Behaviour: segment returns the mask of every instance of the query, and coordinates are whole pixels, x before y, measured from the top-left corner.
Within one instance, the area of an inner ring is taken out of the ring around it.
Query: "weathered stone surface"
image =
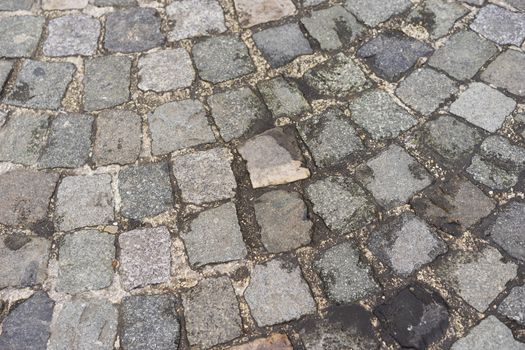
[[[166,12],[170,20],[174,22],[173,28],[169,33],[167,38],[171,41],[175,41],[187,38],[222,33],[226,31],[226,27],[224,21],[224,16],[222,8],[217,0],[184,0],[174,2],[166,7]]]
[[[490,4],[480,10],[470,28],[487,38],[501,45],[509,44],[510,45],[521,46],[525,39],[525,13],[517,12],[513,12],[504,8]]]
[[[516,322],[521,325],[525,325],[525,285],[513,287],[509,294],[502,302],[497,309],[499,313],[503,314],[508,318]]]
[[[327,295],[330,300],[336,303],[341,304],[351,303],[379,291],[379,286],[372,277],[370,268],[361,261],[359,252],[350,242],[343,242],[327,250],[314,262],[314,266],[322,281]]]
[[[64,10],[77,9],[81,9],[85,8],[88,4],[88,0],[42,0],[42,6],[44,10]]]
[[[96,6],[117,6],[121,7],[132,6],[137,4],[137,0],[92,0],[93,4]]]
[[[97,49],[97,44],[100,33],[101,26],[99,21],[91,16],[83,15],[69,15],[50,20],[48,27],[48,35],[43,47],[44,54],[48,56],[62,56],[81,55],[86,56],[94,54]]]
[[[525,223],[525,204],[520,202],[512,202],[498,213],[495,221],[485,232],[485,234],[491,237],[493,241],[497,243],[501,247],[510,255],[519,260],[525,261],[525,237],[524,233]]]
[[[411,22],[424,26],[429,33],[432,39],[436,39],[445,36],[453,26],[456,21],[468,13],[468,9],[461,5],[453,2],[449,2],[445,0],[427,0],[411,12],[409,16]]]
[[[287,117],[294,117],[311,110],[311,108],[299,89],[294,85],[286,81],[283,77],[280,76],[272,79],[259,82],[257,86],[266,104],[274,117],[274,118]]]
[[[292,15],[297,11],[292,0],[234,0],[235,7],[238,15],[241,26],[245,28],[251,27],[259,24],[278,20],[284,17]]]
[[[204,279],[195,287],[188,292],[182,295],[186,324],[187,336],[190,344],[206,348],[221,343],[234,339],[242,334],[241,325],[242,325],[238,303],[230,280],[226,277]]]
[[[518,68],[525,66],[525,54],[514,50],[507,50],[498,56],[487,68],[481,75],[481,79],[489,83],[505,89],[511,93],[520,96],[525,96],[525,70]]]
[[[193,47],[192,53],[193,59],[199,75],[201,79],[215,83],[234,79],[255,72],[255,67],[249,54],[246,46],[238,36],[234,35],[224,35],[206,39],[197,43]]]
[[[515,340],[510,329],[509,329],[494,316],[489,316],[468,332],[466,336],[460,339],[453,344],[451,348],[453,350],[466,350],[480,348],[488,350],[499,350],[506,349],[521,350],[525,349],[525,344]]]
[[[382,90],[372,90],[366,92],[349,103],[349,108],[352,113],[352,119],[369,133],[376,140],[382,139],[395,138],[401,133],[413,127],[418,122],[415,118],[395,102],[392,97]]]
[[[30,10],[33,5],[33,0],[4,0],[0,1],[0,11],[9,11],[26,10]]]
[[[313,205],[314,212],[318,214],[329,228],[344,233],[361,227],[369,223],[375,216],[375,207],[373,203],[360,186],[350,178],[339,176],[331,176],[313,183],[308,186],[306,192]]]
[[[61,102],[68,85],[71,81],[76,68],[72,63],[62,62],[45,62],[28,60],[23,63],[21,70],[18,74],[17,79],[13,88],[5,94],[3,101],[4,103],[27,108],[52,109],[56,110],[61,106]]]
[[[274,259],[263,265],[256,265],[252,273],[250,283],[245,291],[244,296],[250,308],[252,315],[259,326],[262,327],[297,319],[305,315],[315,312],[316,308],[315,302],[311,295],[308,285],[302,277],[300,268],[292,263],[277,259]]]
[[[161,21],[159,15],[155,9],[151,8],[146,8],[138,7],[125,10],[121,10],[108,14],[106,21],[106,28],[104,42],[104,46],[108,51],[115,52],[123,52],[127,53],[132,52],[145,51],[161,45],[164,41],[164,37],[160,30]]]
[[[274,128],[263,133],[249,140],[238,148],[240,155],[247,161],[247,168],[253,188],[257,188],[288,183],[308,178],[310,174],[309,170],[303,166],[303,157],[295,139],[291,136],[287,135],[281,128]]]
[[[401,13],[408,9],[413,4],[408,0],[393,0],[386,2],[379,0],[353,0],[351,1],[346,1],[345,6],[363,22],[370,26],[374,26],[389,19],[391,17]]]
[[[120,248],[120,272],[122,284],[126,290],[130,290],[134,288],[167,282],[170,277],[171,256],[170,254],[171,244],[170,233],[166,227],[162,226],[153,228],[138,229],[126,232],[119,235],[118,241]]]
[[[113,269],[112,264],[115,257],[115,238],[113,235],[94,230],[85,230],[66,235],[60,245],[59,256],[58,262],[59,266],[57,289],[58,291],[73,294],[91,290],[99,290],[110,286],[113,279]]]
[[[59,350],[68,349],[89,350],[93,349],[100,350],[109,350],[113,349],[117,331],[118,317],[118,312],[116,307],[111,303],[105,300],[73,300],[64,304],[55,321],[51,327],[51,334],[49,342],[48,350]]]
[[[298,248],[309,243],[311,239],[311,235],[312,223],[308,217],[306,205],[298,193],[276,190],[264,194],[255,201],[254,207],[257,222],[261,228],[260,235],[265,248],[271,253],[278,253]]]
[[[525,1],[521,0],[506,0],[505,2],[511,5],[515,8],[519,10],[525,11]]]
[[[192,266],[200,266],[215,263],[219,263],[242,259],[246,256],[247,251],[243,241],[242,234],[238,222],[235,206],[231,201],[218,207],[206,210],[200,213],[191,223],[189,231],[181,233],[181,236],[184,241],[189,261]]]
[[[413,67],[419,58],[432,55],[433,50],[431,46],[413,38],[409,37],[402,33],[393,31],[379,34],[378,36],[364,44],[357,52],[358,57],[365,59],[368,64],[376,74],[390,81],[396,81],[411,68]]]
[[[131,69],[131,59],[124,56],[105,56],[103,57],[98,57],[87,60],[85,64],[84,91],[84,108],[89,111],[108,108],[119,105],[129,100],[130,94],[129,90]]]
[[[0,206],[0,223],[7,225],[26,225],[33,224],[46,217],[50,199],[55,189],[58,178],[58,174],[52,173],[36,172],[28,170],[14,170],[0,175]]]
[[[45,17],[35,16],[13,16],[0,19],[0,57],[14,58],[19,57],[30,57],[36,49],[42,33],[45,21]]]
[[[160,163],[151,163],[139,165],[132,165],[120,171],[119,176],[119,191],[121,199],[121,213],[126,217],[138,220],[148,217],[154,216],[172,208],[173,204],[172,191],[169,175],[169,167],[165,161]]]
[[[257,339],[245,344],[231,347],[228,348],[228,350],[293,350],[292,344],[290,342],[288,338],[285,334],[276,333],[266,338],[261,338]]]
[[[15,232],[15,234],[3,235],[0,241],[0,289],[8,287],[29,287],[43,283],[47,275],[47,267],[50,248],[51,244],[47,239],[43,238],[23,235]]]
[[[231,198],[235,195],[236,183],[235,178],[232,171],[231,164],[233,157],[230,151],[226,148],[215,148],[209,150],[192,153],[184,155],[177,155],[172,158],[173,170],[177,185],[182,192],[181,196],[183,201],[197,204],[201,204]]]
[[[402,148],[394,144],[377,156],[358,168],[357,173],[358,179],[372,194],[381,205],[389,209],[405,203],[415,194],[431,184],[431,177],[424,167],[420,164]]]
[[[147,54],[139,59],[138,65],[139,71],[139,81],[138,86],[141,90],[161,92],[174,90],[191,86],[195,78],[195,72],[188,52],[182,48],[174,48]]]
[[[124,349],[131,350],[170,350],[177,349],[179,343],[180,333],[180,326],[176,309],[176,302],[174,296],[167,294],[160,295],[134,296],[129,296],[123,299],[121,310],[122,319],[121,342]]]
[[[215,138],[206,118],[206,112],[201,102],[197,100],[187,100],[170,102],[159,107],[148,117],[152,140],[152,148],[153,154],[158,155],[166,154],[181,149],[194,146],[201,144],[214,142]]]
[[[10,73],[11,73],[13,66],[13,62],[4,60],[0,60],[0,93],[2,90],[4,85],[8,79]],[[1,128],[1,123],[0,126]]]

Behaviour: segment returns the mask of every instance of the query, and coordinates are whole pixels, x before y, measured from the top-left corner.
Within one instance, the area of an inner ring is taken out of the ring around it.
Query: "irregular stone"
[[[408,9],[412,4],[410,0],[393,0],[386,2],[379,0],[350,0],[345,3],[346,8],[358,17],[362,21],[369,26],[374,26],[389,19],[391,17],[401,13]]]
[[[474,21],[470,26],[470,28],[487,38],[501,45],[509,44],[510,45],[521,46],[525,39],[525,13],[513,12],[504,8],[490,4],[481,9],[478,13]]]
[[[9,76],[12,70],[14,63],[10,61],[2,60],[0,60],[0,93],[2,90],[4,85],[8,79]],[[0,126],[1,128],[1,123]]]
[[[340,5],[336,5],[325,9],[318,10],[312,12],[310,16],[302,18],[301,21],[308,32],[319,44],[322,50],[335,50],[347,45],[358,37],[363,30],[363,26],[359,24],[353,15]]]
[[[160,295],[143,295],[129,296],[124,298],[121,307],[122,322],[121,335],[121,343],[124,349],[131,350],[168,350],[177,349],[180,337],[180,325],[176,309],[176,300],[171,294],[162,294]]]
[[[87,161],[89,156],[91,145],[91,137],[93,117],[88,115],[72,114],[60,114],[52,119],[47,143],[38,162],[38,166],[42,168],[75,168],[84,165]]]
[[[48,35],[43,47],[43,51],[46,56],[64,56],[81,55],[86,56],[93,55],[97,49],[97,44],[101,28],[100,23],[97,19],[87,15],[69,15],[50,20],[48,27]]]
[[[214,83],[217,83],[237,78],[255,72],[255,67],[246,46],[238,36],[234,35],[223,35],[206,39],[195,44],[192,51],[193,59],[199,75],[201,79]]]
[[[23,288],[42,284],[47,276],[47,267],[51,243],[47,239],[19,234],[13,234],[11,235],[4,235],[0,241],[0,289],[8,287]]]
[[[185,148],[195,146],[206,143],[211,143],[215,141],[214,135],[208,123],[204,107],[200,101],[188,99],[174,102],[170,102],[159,107],[148,118],[152,141],[152,151],[154,155],[161,155]]]
[[[76,300],[64,303],[62,310],[58,314],[57,319],[51,327],[51,334],[49,342],[48,350],[76,349],[81,350],[95,349],[100,350],[109,350],[113,349],[117,331],[118,317],[118,310],[111,302],[104,300]]]
[[[231,164],[233,157],[230,151],[226,148],[216,148],[208,150],[183,155],[177,155],[172,158],[173,168],[173,173],[181,193],[182,200],[189,203],[200,204],[222,200],[234,197],[236,186],[236,181],[232,171]]]
[[[287,82],[283,77],[279,76],[270,80],[260,81],[257,86],[266,104],[274,117],[274,118],[287,117],[293,117],[302,114],[311,110],[311,108],[299,89],[294,85]]]
[[[84,90],[84,109],[91,111],[113,107],[128,101],[130,97],[129,87],[130,85],[131,63],[131,59],[124,56],[103,56],[86,60],[85,65]]]
[[[291,0],[234,0],[235,7],[240,23],[243,28],[248,28],[259,24],[278,20],[284,17],[293,15],[296,11],[294,4]]]
[[[377,75],[390,81],[396,81],[405,73],[416,64],[417,60],[422,57],[430,56],[433,51],[432,47],[425,43],[407,36],[400,32],[392,31],[382,33],[361,46],[357,52],[357,56],[364,59],[367,63]]]
[[[62,231],[68,231],[77,228],[88,226],[93,226],[107,223],[114,219],[113,204],[113,196],[111,186],[111,176],[107,174],[101,174],[99,175],[77,176],[68,176],[64,178],[58,188],[57,195],[57,202],[55,212],[55,225]]]
[[[358,250],[348,242],[345,242],[332,247],[324,252],[314,263],[314,267],[319,275],[323,284],[325,292],[330,300],[336,303],[341,304],[351,303],[379,291],[379,287],[373,278],[369,267],[363,263],[360,259]]]
[[[174,2],[166,7],[166,12],[170,20],[174,22],[173,28],[169,33],[167,38],[171,41],[177,41],[182,39],[200,36],[205,36],[222,33],[226,31],[226,27],[224,21],[224,16],[222,8],[217,0],[184,0]]]
[[[185,244],[187,254],[191,265],[196,267],[214,263],[220,263],[242,259],[246,256],[247,252],[237,218],[236,207],[231,201],[218,207],[206,210],[200,213],[191,223],[190,231],[181,233],[181,237]]]
[[[120,248],[120,272],[122,284],[125,289],[129,290],[154,284],[168,282],[170,276],[171,254],[170,255],[171,244],[170,233],[166,227],[162,226],[154,228],[137,229],[120,234],[118,240]]]
[[[165,161],[160,163],[151,163],[139,165],[133,165],[120,171],[119,176],[119,191],[121,199],[121,213],[126,217],[137,220],[157,215],[172,208],[173,206],[172,190],[169,175],[169,167]]]
[[[306,192],[313,205],[313,211],[321,217],[326,225],[332,230],[338,231],[344,233],[360,228],[371,222],[375,215],[376,210],[374,204],[359,185],[350,178],[339,176],[331,176],[315,182],[307,186]]]
[[[350,102],[349,107],[352,113],[352,119],[369,133],[375,140],[393,138],[417,124],[417,120],[403,108],[397,104],[389,94],[381,90],[370,90]]]
[[[374,313],[376,314],[388,333],[404,348],[424,349],[434,342],[440,339],[445,333],[449,324],[449,315],[445,302],[437,292],[429,291],[418,285],[405,287],[397,294],[382,304],[375,308]]]
[[[295,139],[291,136],[287,135],[281,128],[274,128],[256,136],[246,142],[238,148],[240,154],[247,163],[247,168],[253,188],[257,188],[288,183],[308,178],[311,174],[307,167],[303,167],[303,157]]]
[[[52,10],[62,10],[81,9],[85,8],[88,4],[88,0],[42,0],[42,8],[49,11]]]
[[[115,11],[107,15],[104,42],[104,47],[111,52],[123,52],[127,53],[145,51],[162,45],[164,41],[164,36],[160,31],[161,20],[159,15],[154,8],[150,8],[136,7],[131,9]]]
[[[93,158],[98,166],[104,165],[115,164],[123,165],[135,162],[139,155],[141,149],[142,137],[142,121],[140,116],[134,112],[123,110],[102,111],[97,117],[96,122],[96,132],[93,150]]]
[[[516,322],[521,325],[525,325],[525,286],[517,286],[511,289],[508,295],[501,303],[498,307],[498,312],[504,315],[508,318]]]
[[[4,17],[0,19],[0,57],[14,58],[21,57],[31,57],[35,51],[39,42],[45,22],[45,18],[38,16],[15,16],[11,17]]]
[[[187,335],[189,342],[192,346],[199,346],[205,348],[234,339],[242,334],[240,312],[236,296],[230,280],[226,277],[221,277],[217,278],[210,278],[203,280],[195,287],[188,292],[182,295],[186,325]]]
[[[46,62],[27,60],[23,64],[13,88],[5,94],[3,101],[4,103],[27,108],[48,109],[57,109],[61,106],[61,102],[63,97],[76,69],[72,63],[62,62]]]
[[[295,249],[310,243],[311,237],[312,222],[309,220],[306,205],[298,193],[277,190],[262,194],[255,202],[254,207],[257,222],[261,229],[260,233],[262,242],[267,250],[271,253],[277,253]]]
[[[245,299],[258,326],[263,327],[275,324],[291,321],[316,311],[316,305],[309,288],[308,285],[302,277],[300,268],[292,263],[277,259],[274,259],[262,265],[256,265],[252,273],[250,282],[244,293]]]
[[[525,71],[518,67],[525,67],[525,54],[514,50],[507,50],[498,56],[487,68],[481,75],[481,79],[489,83],[505,89],[511,93],[520,96],[525,96]]]
[[[0,2],[0,11],[12,11],[25,10],[29,10],[32,8],[33,4],[33,0],[3,0],[1,1]]]
[[[245,344],[231,347],[228,348],[228,350],[293,350],[292,344],[290,342],[288,338],[285,334],[276,333],[266,338],[261,338],[257,339]]]
[[[491,315],[486,318],[468,332],[467,335],[457,341],[452,345],[451,350],[466,350],[480,348],[488,350],[497,350],[506,349],[521,350],[525,349],[525,344],[514,339],[512,331],[508,328],[494,316]]]
[[[510,255],[519,260],[525,261],[525,236],[523,233],[523,229],[525,226],[525,204],[518,202],[512,202],[498,213],[495,221],[485,232],[485,234],[491,237],[493,241],[501,247]]]
[[[464,16],[469,12],[468,9],[454,2],[448,2],[445,0],[428,0],[420,6],[415,8],[410,14],[409,18],[411,22],[416,23],[425,27],[429,33],[432,39],[437,39],[446,35],[458,19]]]
[[[140,58],[138,63],[139,73],[139,81],[138,86],[141,90],[161,92],[174,90],[191,86],[195,78],[195,72],[188,52],[182,48],[175,48],[146,54],[146,55]],[[169,76],[169,80],[165,78]],[[178,4],[178,2],[172,4]]]
[[[34,171],[20,169],[11,171],[0,175],[0,199],[0,223],[12,226],[33,224],[45,218],[48,209],[49,203],[55,189],[59,176],[58,174],[54,173],[34,172]]]

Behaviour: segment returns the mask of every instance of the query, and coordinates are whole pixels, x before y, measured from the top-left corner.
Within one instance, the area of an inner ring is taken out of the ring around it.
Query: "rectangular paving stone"
[[[287,117],[294,117],[311,110],[310,106],[299,89],[294,85],[288,82],[283,77],[279,76],[278,77],[258,82],[257,87],[274,118]]]
[[[25,10],[29,10],[32,8],[33,4],[33,0],[0,0],[0,11],[12,11]]]
[[[389,19],[391,17],[401,13],[408,9],[412,4],[410,0],[391,0],[387,2],[380,0],[347,0],[345,4],[346,8],[359,18],[363,22],[370,26],[374,26]]]
[[[523,230],[525,226],[525,204],[521,202],[512,202],[498,212],[495,220],[484,233],[485,235],[489,236],[492,240],[506,251],[511,256],[522,261],[525,261],[525,235],[523,235]]]
[[[424,26],[430,34],[430,38],[437,39],[447,35],[449,31],[454,25],[457,20],[466,15],[469,11],[468,9],[460,4],[453,2],[449,2],[446,0],[427,0],[426,2],[422,3],[411,12],[409,16],[410,21],[413,23]]]
[[[481,9],[470,26],[470,28],[487,38],[501,45],[510,45],[521,46],[525,39],[525,13],[519,12],[513,12],[502,7],[490,4]]]
[[[140,58],[138,62],[139,73],[139,80],[138,87],[144,91],[152,91],[161,92],[174,90],[191,86],[195,78],[195,72],[188,52],[182,48],[175,48],[146,54]],[[165,78],[169,75],[169,79]]]
[[[499,55],[487,68],[481,75],[481,79],[486,82],[505,89],[511,93],[520,96],[525,96],[525,69],[521,69],[520,67],[525,67],[525,54],[514,50],[507,50]]]
[[[88,0],[42,0],[42,8],[45,10],[64,10],[77,9],[81,9],[85,8],[88,4]]]
[[[222,33],[226,31],[224,16],[222,8],[217,0],[180,0],[172,3],[165,8],[169,19],[173,22],[173,27],[167,36],[170,41],[176,41],[187,38],[205,36]]]
[[[295,14],[296,10],[294,3],[290,0],[234,0],[235,7],[240,23],[243,28],[248,28],[256,25],[281,19],[281,18]]]
[[[98,19],[85,15],[72,15],[55,18],[51,20],[48,25],[48,35],[44,43],[43,50],[45,55],[54,57],[61,56],[81,55],[86,56],[93,55],[97,49],[97,44],[100,33],[101,26]]]
[[[501,303],[498,307],[498,312],[504,315],[508,318],[516,322],[520,325],[525,325],[525,286],[517,286],[512,288],[510,292]]]
[[[38,45],[43,29],[45,22],[45,18],[38,16],[14,16],[12,17],[5,17],[0,19],[0,57],[14,58],[21,57],[28,57],[32,56]]]
[[[494,316],[490,315],[472,329],[462,338],[461,338],[454,343],[451,348],[453,350],[465,350],[478,348],[495,349],[502,349],[525,350],[525,344],[516,340],[513,335],[511,330]]]

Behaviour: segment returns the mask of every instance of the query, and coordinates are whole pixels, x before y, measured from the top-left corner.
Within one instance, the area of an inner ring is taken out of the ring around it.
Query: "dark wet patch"
[[[13,251],[19,250],[20,249],[24,246],[31,241],[31,238],[25,235],[21,234],[12,234],[14,235],[9,235],[4,238],[4,243],[7,248]]]

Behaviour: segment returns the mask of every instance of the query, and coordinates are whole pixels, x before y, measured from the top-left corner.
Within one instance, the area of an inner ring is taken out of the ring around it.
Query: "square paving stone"
[[[298,127],[301,137],[308,147],[314,158],[316,165],[321,167],[333,165],[338,163],[346,157],[356,154],[364,149],[361,139],[357,136],[356,132],[349,119],[338,109],[329,109],[299,124]]]
[[[189,203],[200,204],[222,200],[234,197],[237,184],[231,167],[231,163],[233,159],[231,152],[226,148],[216,148],[208,150],[183,155],[177,155],[172,158],[174,176],[181,193],[182,200]]]
[[[222,138],[227,142],[240,137],[256,126],[270,122],[264,105],[257,95],[248,86],[237,89],[215,94],[208,98],[208,104],[210,105],[213,118],[219,129]]]
[[[148,118],[152,141],[152,151],[154,155],[161,155],[185,148],[207,143],[213,143],[215,138],[210,126],[206,117],[206,112],[202,103],[198,100],[187,100],[170,102],[157,108]]]
[[[111,13],[107,16],[104,43],[104,47],[111,52],[123,52],[128,53],[133,52],[146,51],[155,47],[161,46],[165,40],[164,35],[160,32],[161,20],[159,15],[155,9],[151,8],[146,8],[138,7],[125,10],[119,10]]]
[[[411,12],[409,16],[410,22],[424,26],[430,34],[430,38],[435,39],[445,36],[454,25],[456,21],[467,14],[469,10],[460,4],[443,0],[427,0]]]
[[[0,19],[0,57],[16,58],[17,57],[28,57],[32,56],[38,45],[43,29],[45,22],[45,18],[38,16],[14,16],[12,17],[5,17]]]
[[[55,173],[38,172],[20,169],[11,171],[0,175],[0,199],[0,223],[12,226],[33,224],[45,218],[48,210],[49,202],[54,192],[59,175]]]
[[[331,229],[342,233],[346,233],[358,229],[372,221],[376,211],[375,206],[362,188],[354,181],[350,178],[341,176],[331,176],[308,185],[306,192],[313,205],[313,211],[321,217],[326,225]]]
[[[376,140],[393,138],[417,124],[417,120],[403,108],[397,104],[389,94],[381,90],[370,90],[350,102],[349,107],[352,113],[352,118],[357,124],[363,128]]]
[[[128,101],[130,97],[130,93],[129,89],[130,85],[131,63],[131,59],[124,56],[104,56],[86,60],[85,65],[84,90],[84,96],[83,100],[85,109],[91,111],[113,107]]]
[[[187,38],[217,34],[222,33],[226,31],[224,16],[222,8],[217,0],[180,0],[172,3],[166,7],[166,12],[168,16],[169,20],[173,22],[173,28],[169,33],[167,38],[171,41],[175,41]]]
[[[311,240],[311,235],[312,223],[309,219],[306,206],[300,195],[295,192],[289,192],[281,190],[276,190],[265,193],[256,199],[254,206],[257,223],[261,227],[260,234],[262,242],[267,250],[271,253],[277,253],[292,250],[300,247],[309,244]]]
[[[65,231],[87,226],[93,226],[102,224],[106,224],[114,219],[113,202],[113,197],[111,185],[111,176],[107,174],[99,174],[101,175],[77,176],[69,176],[64,178],[58,188],[57,195],[57,202],[55,212],[55,224],[60,230]]]
[[[141,295],[124,297],[121,308],[122,322],[121,335],[120,337],[123,348],[127,350],[173,350],[178,348],[180,336],[180,325],[176,309],[176,300],[172,295],[166,294],[159,295]]]
[[[428,64],[433,67],[440,69],[444,71],[451,76],[459,80],[471,79],[487,61],[498,52],[496,45],[485,39],[470,31],[462,31],[450,37],[443,47],[438,48],[430,58]]]
[[[505,298],[498,307],[498,312],[504,315],[508,318],[516,322],[521,325],[525,325],[525,286],[517,286],[511,289],[510,293]]]
[[[403,276],[408,276],[426,264],[430,263],[447,251],[447,246],[424,221],[420,219],[411,213],[405,213],[388,221],[372,233],[368,242],[368,247],[383,263],[387,265],[397,273]],[[407,247],[410,247],[412,253],[407,255]]]
[[[328,249],[314,262],[314,267],[321,279],[326,294],[330,300],[338,304],[348,304],[370,295],[380,290],[379,286],[373,279],[370,268],[360,260],[360,255],[357,249],[348,242],[344,242]]]
[[[520,96],[525,96],[525,69],[520,69],[520,67],[525,67],[525,54],[514,50],[507,50],[498,56],[487,68],[481,75],[481,79],[489,83],[505,89],[511,93]]]
[[[2,90],[4,85],[8,79],[13,67],[14,63],[10,61],[4,60],[0,60],[0,93]]]
[[[56,117],[51,119],[51,123],[47,143],[38,162],[38,166],[42,168],[75,168],[84,165],[87,161],[89,156],[91,145],[91,135],[92,131],[93,117],[89,115],[71,114],[60,114]]]
[[[235,7],[240,23],[243,28],[251,27],[260,24],[281,19],[281,18],[295,14],[296,10],[294,3],[290,0],[234,0]]]
[[[231,201],[218,207],[206,210],[200,213],[191,223],[189,231],[181,233],[191,265],[196,267],[214,263],[220,263],[242,259],[246,256],[247,252],[239,225],[235,206]]]
[[[219,343],[223,343],[238,337],[242,335],[240,312],[236,296],[230,280],[226,277],[204,279],[188,292],[182,295],[188,340],[191,345],[204,348],[208,348]]]
[[[247,164],[247,168],[253,188],[257,188],[289,183],[305,179],[310,176],[310,172],[307,168],[303,166],[303,157],[296,140],[293,136],[287,134],[280,128],[275,128],[269,130],[250,139],[238,148],[240,154]]]
[[[316,310],[316,304],[312,296],[308,285],[301,275],[301,271],[299,267],[290,262],[278,259],[274,259],[264,264],[256,265],[251,274],[251,279],[249,284],[245,291],[244,296],[253,317],[259,327],[263,327],[298,319],[307,314],[313,314]]]
[[[357,169],[358,180],[369,190],[379,203],[379,204],[388,209],[404,204],[415,194],[431,184],[432,178],[425,168],[420,164],[402,148],[394,144],[377,156],[361,166]]]
[[[308,32],[319,44],[322,50],[335,50],[347,45],[362,33],[363,27],[356,19],[353,15],[340,5],[336,5],[329,8],[313,11],[310,16],[302,18],[301,21]]]
[[[101,165],[118,164],[123,165],[135,162],[139,155],[141,149],[142,139],[142,121],[140,116],[134,112],[122,110],[114,110],[112,111],[104,111],[97,116],[96,123],[96,132],[93,150],[93,159],[97,165]]]
[[[201,79],[215,83],[217,83],[233,79],[255,72],[255,67],[244,42],[237,35],[224,35],[205,39],[197,43],[193,46],[192,53],[193,59],[199,75]]]
[[[405,73],[414,66],[419,58],[429,56],[433,53],[433,48],[427,44],[416,39],[407,36],[400,32],[392,31],[382,33],[361,46],[357,52],[357,56],[364,59],[374,72],[381,77],[391,81],[396,81]]]
[[[294,85],[286,81],[283,77],[280,76],[269,80],[260,81],[257,86],[266,104],[274,117],[274,118],[287,117],[292,117],[300,115],[311,110],[311,108],[299,89]]]
[[[119,191],[121,199],[121,213],[126,217],[133,219],[138,220],[157,215],[173,208],[173,203],[172,190],[170,181],[169,168],[167,162],[151,163],[128,166],[119,172]]]
[[[0,3],[0,11],[10,11],[25,10],[29,10],[32,8],[33,4],[33,0],[1,0]]]
[[[16,234],[3,235],[0,241],[0,288],[13,287],[18,288],[31,287],[43,283],[47,276],[47,269],[50,250],[51,242],[44,238],[28,236],[23,234],[15,233]]]
[[[36,163],[46,142],[48,130],[48,115],[42,113],[30,111],[23,111],[19,110],[11,114],[5,123],[0,129],[0,160],[12,162],[27,165],[32,165]]]
[[[85,230],[66,235],[60,244],[58,263],[59,267],[57,287],[57,291],[74,294],[90,290],[99,290],[110,286],[113,279],[113,261],[115,258],[115,239],[114,235],[94,230]]]
[[[389,19],[391,17],[401,13],[408,9],[412,4],[410,0],[391,0],[387,2],[380,0],[346,0],[345,6],[363,22],[370,26],[374,26]]]
[[[29,60],[24,62],[16,80],[14,87],[6,93],[3,101],[4,103],[27,108],[50,109],[56,110],[61,106],[61,102],[63,97],[76,69],[72,63],[62,62],[45,62]]]
[[[77,349],[85,349],[87,344],[96,345],[96,349],[101,350],[112,350],[117,335],[118,315],[118,310],[111,302],[104,300],[74,300],[69,302],[64,303],[63,307],[56,317],[56,322],[52,323],[48,350]]]
[[[48,35],[43,47],[43,51],[46,56],[64,56],[79,55],[88,56],[94,54],[97,49],[97,44],[100,33],[101,26],[98,19],[85,15],[69,15],[50,20],[48,27]]]
[[[459,235],[484,217],[488,216],[495,207],[494,201],[485,195],[482,191],[467,180],[460,177],[454,177],[441,183],[438,183],[426,190],[423,197],[416,199],[411,203],[417,214],[423,217],[429,222],[438,227],[442,230],[453,235]]]
[[[469,331],[465,336],[457,341],[452,345],[451,350],[464,350],[477,349],[496,350],[500,349],[525,350],[525,344],[515,340],[511,330],[494,316],[490,315]]]
[[[159,283],[168,282],[170,277],[171,255],[171,242],[170,233],[166,227],[162,227],[138,229],[126,232],[119,235],[118,241],[120,249],[120,274],[123,287],[127,290]]]
[[[487,38],[501,45],[510,45],[521,46],[525,39],[525,13],[517,12],[513,12],[502,7],[490,4],[482,8],[477,15],[474,21],[470,26],[470,28]]]
[[[272,27],[253,34],[252,38],[264,57],[274,69],[290,62],[301,55],[308,55],[314,53],[309,43],[300,29],[298,23],[291,23],[276,27]]]
[[[139,81],[138,86],[141,90],[161,92],[174,90],[191,86],[195,78],[195,72],[188,52],[182,48],[174,48],[147,54],[139,59],[138,63],[139,73]],[[165,78],[169,76],[169,80]]]
[[[413,73],[400,83],[399,87],[396,90],[396,95],[405,103],[417,111],[425,115],[429,115],[433,112],[456,92],[458,91],[458,88],[453,80],[442,74],[432,69],[424,68]]]
[[[484,233],[492,239],[497,244],[505,250],[511,256],[522,261],[525,261],[525,237],[524,233],[525,223],[525,203],[517,202],[511,202],[498,213],[495,220]]]
[[[42,6],[44,10],[62,10],[81,9],[85,8],[88,4],[88,0],[42,0]]]
[[[374,312],[378,317],[381,323],[390,336],[394,338],[403,348],[424,349],[436,341],[443,337],[449,325],[449,314],[445,302],[437,292],[429,291],[418,285],[407,287],[403,289],[384,303],[375,308]]]
[[[469,86],[450,107],[450,112],[463,118],[475,125],[480,127],[490,132],[494,132],[501,127],[506,117],[516,108],[516,102],[512,99],[506,96],[497,90],[483,83],[473,82]]]

